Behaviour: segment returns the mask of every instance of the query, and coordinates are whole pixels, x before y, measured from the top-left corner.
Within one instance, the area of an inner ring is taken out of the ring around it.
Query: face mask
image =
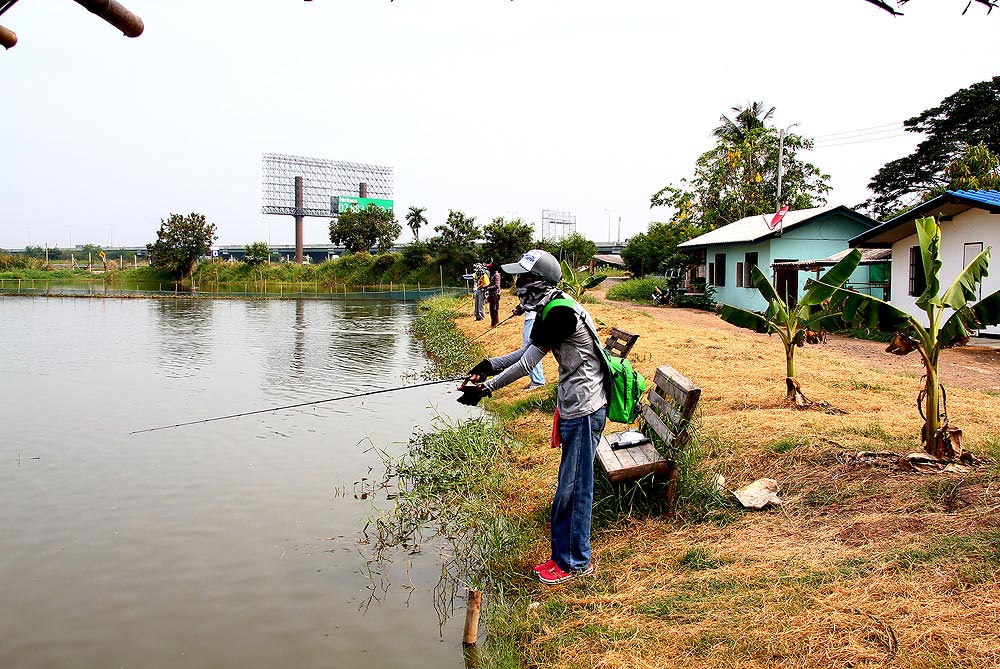
[[[524,281],[519,277],[517,284],[516,294],[520,301],[521,308],[527,311],[534,310],[538,303],[552,290],[553,286],[547,282],[536,278],[530,275],[521,275],[530,278]]]

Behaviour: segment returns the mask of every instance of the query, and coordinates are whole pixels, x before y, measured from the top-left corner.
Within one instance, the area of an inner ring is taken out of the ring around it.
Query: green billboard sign
[[[364,209],[370,205],[374,205],[385,210],[393,210],[393,201],[385,199],[369,198],[349,196],[337,196],[337,208],[336,213],[341,213],[349,210],[356,211]]]

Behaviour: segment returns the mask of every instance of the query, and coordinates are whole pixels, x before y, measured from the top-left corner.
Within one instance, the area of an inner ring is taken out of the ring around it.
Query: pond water
[[[413,304],[303,300],[111,299],[0,297],[0,425],[0,584],[0,667],[342,667],[462,667],[460,614],[440,626],[435,588],[441,570],[432,551],[399,557],[377,588],[370,577],[361,531],[373,501],[359,498],[369,480],[380,480],[384,468],[372,445],[399,454],[415,428],[430,426],[438,411],[460,419],[470,412],[455,401],[454,384],[435,385],[352,400],[132,435],[141,429],[420,382],[425,363],[408,327],[416,316]]]

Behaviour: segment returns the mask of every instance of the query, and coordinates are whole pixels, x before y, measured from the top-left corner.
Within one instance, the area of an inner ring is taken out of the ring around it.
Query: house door
[[[798,270],[795,268],[776,268],[776,283],[775,287],[779,296],[784,299],[789,309],[793,308],[797,302],[798,288]]]

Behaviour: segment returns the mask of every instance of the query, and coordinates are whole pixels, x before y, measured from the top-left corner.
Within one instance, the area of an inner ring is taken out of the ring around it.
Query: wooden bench
[[[612,327],[610,336],[605,340],[604,347],[608,352],[614,356],[622,358],[626,358],[639,337],[639,335],[622,330],[616,327]]]
[[[622,448],[613,448],[623,433],[613,433],[602,436],[597,451],[597,459],[610,482],[621,482],[637,479],[648,474],[664,475],[668,478],[667,497],[667,507],[673,507],[676,473],[674,465],[674,454],[684,447],[690,437],[688,428],[701,394],[701,389],[671,366],[658,366],[648,392],[648,404],[643,404],[641,414],[651,434],[647,430],[646,435],[659,441],[665,450],[664,455],[650,442]]]

